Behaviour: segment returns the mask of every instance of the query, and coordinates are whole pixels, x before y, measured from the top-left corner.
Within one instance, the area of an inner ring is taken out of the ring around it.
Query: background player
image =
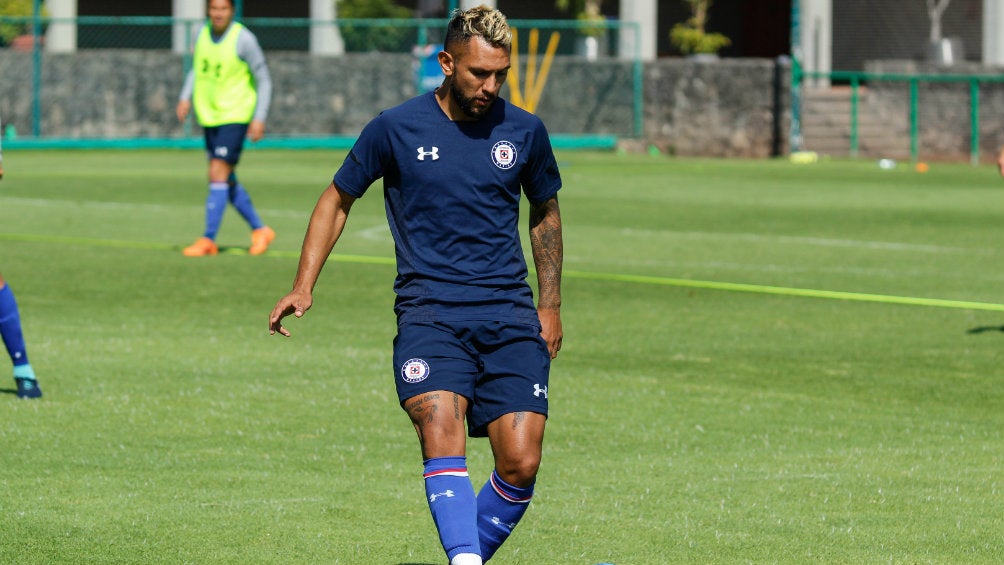
[[[0,273],[0,334],[14,366],[13,373],[17,389],[17,396],[21,398],[36,398],[41,397],[42,393],[32,368],[29,362],[22,330],[19,312],[13,292]],[[0,181],[3,177],[2,147],[0,147]]]
[[[439,88],[380,114],[366,127],[316,206],[307,229],[292,291],[278,301],[270,316],[270,333],[290,334],[280,323],[286,315],[302,316],[312,305],[312,291],[324,263],[343,230],[353,202],[382,176],[387,214],[396,245],[398,275],[395,282],[398,334],[394,341],[394,370],[399,399],[418,433],[423,457],[426,497],[444,549],[452,565],[477,565],[490,558],[519,522],[533,494],[546,422],[549,367],[561,346],[560,289],[563,249],[557,193],[562,184],[547,133],[539,119],[497,97],[510,67],[511,32],[502,13],[483,6],[453,13],[439,60],[446,80]],[[470,436],[488,436],[495,458],[495,468],[477,496],[467,475],[465,425]],[[540,294],[535,308],[518,232],[520,190],[530,202],[530,238]]]
[[[275,232],[261,221],[246,190],[237,179],[235,172],[246,136],[255,142],[263,137],[268,108],[271,97],[272,83],[263,53],[254,34],[240,23],[233,21],[235,10],[233,0],[208,0],[209,23],[201,29],[196,40],[192,68],[187,74],[176,110],[179,121],[184,121],[193,105],[199,124],[203,127],[209,162],[209,191],[206,203],[206,226],[204,235],[182,251],[187,256],[215,255],[219,252],[215,240],[228,202],[232,204],[252,228],[250,254],[257,255],[265,252],[275,236]]]

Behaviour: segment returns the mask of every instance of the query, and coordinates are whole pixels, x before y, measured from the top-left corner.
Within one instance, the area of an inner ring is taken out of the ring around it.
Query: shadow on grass
[[[968,334],[978,334],[990,332],[1000,332],[1004,333],[1004,325],[1000,326],[985,326],[973,328],[967,331]]]
[[[13,395],[17,393],[17,389],[0,389],[0,394],[11,394]]]

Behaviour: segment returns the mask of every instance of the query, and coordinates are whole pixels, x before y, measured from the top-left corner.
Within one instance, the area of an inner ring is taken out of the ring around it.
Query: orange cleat
[[[249,255],[259,255],[265,253],[268,247],[275,237],[275,232],[268,226],[263,227],[252,231],[251,236],[252,243],[249,249]]]
[[[183,255],[191,257],[215,255],[218,253],[218,248],[214,241],[206,237],[201,237],[191,245],[183,249]]]

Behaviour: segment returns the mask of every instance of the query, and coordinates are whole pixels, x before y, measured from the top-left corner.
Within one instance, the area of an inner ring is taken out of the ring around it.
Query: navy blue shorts
[[[220,159],[232,165],[236,165],[240,157],[249,124],[225,124],[220,126],[204,128],[204,135],[207,154],[210,159]]]
[[[443,390],[457,393],[470,400],[467,414],[468,434],[473,437],[487,436],[487,424],[506,414],[517,412],[533,412],[547,415],[548,404],[547,391],[551,356],[537,326],[493,321],[470,322],[426,322],[401,324],[394,340],[394,360],[396,388],[402,407],[409,398],[432,391]]]

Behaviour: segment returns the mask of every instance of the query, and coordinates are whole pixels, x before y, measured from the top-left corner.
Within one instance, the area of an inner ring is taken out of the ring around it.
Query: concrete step
[[[850,138],[851,126],[849,122],[836,123],[828,121],[828,118],[817,118],[812,120],[802,120],[801,127],[804,135],[809,132],[826,136],[833,136],[842,135]],[[897,129],[880,123],[870,122],[863,123],[859,122],[857,126],[857,137],[900,137],[909,135],[907,131],[897,131]]]
[[[805,88],[801,102],[801,126],[804,149],[832,156],[846,156],[850,154],[851,120],[851,90],[848,86],[818,89]],[[900,158],[909,155],[909,133],[905,131],[896,131],[891,124],[869,105],[867,87],[858,90],[857,123],[857,144],[859,157]]]

